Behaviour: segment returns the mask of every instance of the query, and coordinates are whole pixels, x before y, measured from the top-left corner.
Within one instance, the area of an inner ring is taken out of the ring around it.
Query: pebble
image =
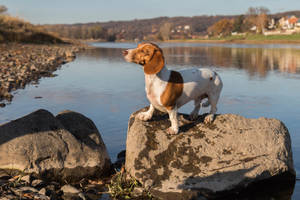
[[[32,82],[37,81],[42,77],[51,77],[52,73],[58,69],[62,64],[73,61],[76,58],[75,53],[80,50],[80,46],[64,45],[45,45],[23,44],[19,44],[10,43],[6,44],[0,44],[0,101],[4,100],[11,101],[13,97],[10,93],[15,90],[26,87],[25,85]]]
[[[24,176],[17,175],[13,176],[0,172],[0,200],[22,199],[25,200],[27,199],[42,200],[72,199],[84,200],[89,199],[102,199],[102,192],[104,188],[98,184],[89,184],[92,182],[99,183],[104,181],[97,180],[99,181],[83,180],[80,184],[77,183],[76,187],[69,184],[63,185],[63,186],[58,183],[53,181],[49,182],[45,180],[37,179],[36,177],[28,175]]]
[[[21,176],[21,180],[27,183],[30,183],[30,178],[31,180],[30,175],[26,175],[22,177]]]
[[[61,192],[62,191],[65,193],[77,194],[81,192],[76,188],[70,185],[65,185],[61,188]]]

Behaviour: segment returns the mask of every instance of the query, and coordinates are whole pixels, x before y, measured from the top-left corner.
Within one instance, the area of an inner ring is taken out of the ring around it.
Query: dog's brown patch
[[[144,65],[144,73],[149,75],[152,74],[156,74],[161,71],[164,66],[164,58],[162,52],[163,51],[155,46],[154,47],[150,46],[155,49],[153,49],[153,54],[149,61]]]
[[[160,98],[162,105],[168,110],[172,110],[176,104],[177,99],[180,97],[183,91],[183,79],[180,73],[176,71],[171,71],[170,77],[169,78],[168,83],[163,93]]]

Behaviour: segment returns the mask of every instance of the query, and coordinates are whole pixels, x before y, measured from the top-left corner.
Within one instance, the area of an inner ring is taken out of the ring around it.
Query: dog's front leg
[[[146,121],[151,119],[153,115],[155,109],[153,105],[151,103],[150,106],[148,110],[149,111],[139,113],[137,116],[138,118],[139,119],[143,121]]]
[[[170,118],[171,123],[171,127],[168,128],[168,133],[172,135],[178,134],[179,130],[178,123],[177,111],[177,107],[175,107],[171,110],[168,110],[169,120]]]

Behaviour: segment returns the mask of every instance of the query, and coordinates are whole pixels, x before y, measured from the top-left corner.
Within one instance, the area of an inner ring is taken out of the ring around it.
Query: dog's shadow
[[[204,125],[204,120],[208,113],[203,114],[198,116],[195,120],[191,120],[190,116],[186,114],[182,113],[178,113],[179,127],[179,133],[183,133],[188,132],[198,125],[198,124],[203,123]],[[168,127],[171,125],[168,114],[157,110],[155,110],[152,118],[146,122],[160,124],[164,124]],[[210,124],[205,124],[206,126],[210,126]]]

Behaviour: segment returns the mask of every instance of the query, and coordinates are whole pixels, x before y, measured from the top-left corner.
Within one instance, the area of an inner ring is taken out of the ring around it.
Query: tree
[[[258,15],[257,18],[256,24],[257,28],[257,32],[259,33],[263,33],[268,24],[268,18],[267,14],[263,13],[262,13]]]
[[[262,14],[267,14],[271,11],[267,8],[265,7],[249,7],[247,13],[245,14],[255,16]]]
[[[244,19],[245,19],[244,15],[240,15],[240,16],[234,19],[233,26],[233,32],[241,32],[243,31]]]
[[[258,33],[262,33],[267,26],[268,20],[268,13],[270,12],[268,8],[264,7],[250,7],[249,9],[248,7],[246,22],[247,20],[247,23],[253,26],[256,26],[256,32]]]
[[[226,19],[222,19],[211,26],[207,30],[210,35],[219,36],[226,36],[230,35],[233,30],[233,24],[232,20]]]
[[[171,28],[172,27],[171,23],[165,22],[167,23],[165,23],[160,27],[160,31],[159,34],[164,41],[167,40],[171,39],[170,38]]]
[[[7,7],[3,6],[5,5],[0,5],[0,14],[1,14],[7,11]]]

